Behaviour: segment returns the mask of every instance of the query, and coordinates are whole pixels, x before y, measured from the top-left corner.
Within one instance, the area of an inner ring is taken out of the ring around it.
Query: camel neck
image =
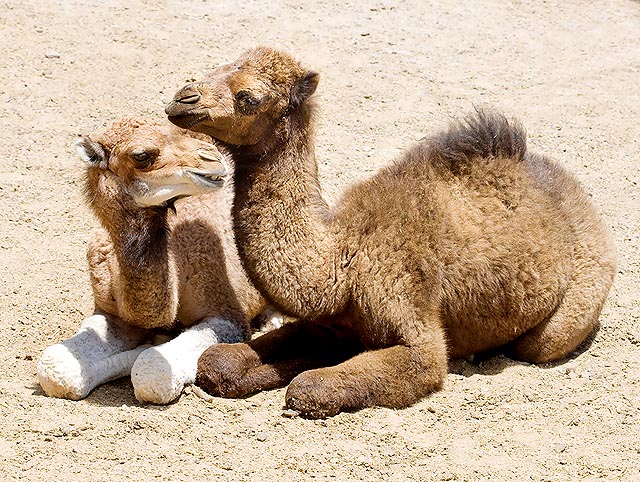
[[[156,265],[166,265],[167,250],[168,244],[167,213],[166,208],[154,208],[142,208],[119,213],[113,213],[114,217],[118,216],[121,220],[113,227],[117,229],[107,229],[115,243],[117,253],[123,264],[131,267],[137,277],[140,274],[148,275],[157,270]]]
[[[113,242],[113,249],[117,259],[119,276],[118,284],[125,288],[121,291],[120,314],[129,324],[145,327],[158,326],[171,327],[175,320],[176,301],[172,294],[176,289],[176,281],[168,246],[169,238],[167,223],[167,208],[161,207],[141,208],[136,205],[126,192],[123,186],[110,179],[103,182],[110,185],[110,189],[100,189],[104,184],[97,181],[96,176],[89,175],[87,181],[87,192],[91,207]]]
[[[284,120],[270,144],[257,154],[255,148],[235,152],[235,197],[233,210],[234,228],[240,256],[251,279],[269,301],[283,311],[297,317],[326,315],[327,301],[335,287],[334,236],[327,220],[328,207],[321,194],[313,145],[313,137],[310,122],[311,112],[302,110]]]
[[[141,207],[136,204],[127,191],[124,185],[114,176],[91,170],[87,172],[86,185],[87,198],[94,213],[108,233],[113,241],[115,251],[123,270],[129,268],[136,273],[150,271],[159,263],[165,262],[168,242],[167,215],[167,207]]]

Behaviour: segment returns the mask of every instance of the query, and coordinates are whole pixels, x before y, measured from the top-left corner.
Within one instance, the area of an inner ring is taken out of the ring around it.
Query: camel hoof
[[[142,403],[160,405],[166,405],[178,399],[186,384],[194,382],[196,366],[182,366],[177,362],[170,363],[157,347],[152,347],[142,352],[137,358],[131,371],[131,379],[134,389],[134,393],[137,400]]]
[[[338,414],[343,408],[337,395],[335,387],[332,387],[328,377],[320,375],[318,370],[311,370],[300,374],[292,380],[287,390],[285,398],[287,409],[294,410],[302,417],[310,419],[320,419],[330,417]]]

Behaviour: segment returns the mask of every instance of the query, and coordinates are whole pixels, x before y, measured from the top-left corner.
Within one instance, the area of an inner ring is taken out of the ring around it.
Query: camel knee
[[[135,361],[131,371],[131,379],[136,399],[140,402],[162,405],[172,402],[180,396],[185,384],[194,382],[196,371],[196,362],[189,363],[189,359],[184,363],[172,363],[158,347],[151,347],[142,352]]]
[[[88,367],[84,366],[81,359],[77,357],[62,343],[58,343],[45,349],[38,362],[37,369],[37,376],[39,384],[48,396],[73,400],[79,400],[85,398],[94,387],[87,372]]]
[[[520,337],[510,344],[507,350],[509,356],[518,360],[536,364],[547,363],[559,360],[567,356],[578,348],[598,327],[598,317],[594,316],[587,320],[579,326],[568,324],[564,325],[559,323],[551,323],[547,322]]]
[[[213,345],[203,352],[198,361],[197,367],[196,384],[212,395],[226,397],[236,397],[244,394],[238,392],[242,379],[248,371],[260,365],[261,361],[256,352],[243,342],[233,344],[223,344]]]

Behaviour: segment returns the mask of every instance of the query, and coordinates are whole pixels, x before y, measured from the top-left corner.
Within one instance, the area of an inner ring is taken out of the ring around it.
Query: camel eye
[[[246,114],[250,114],[255,112],[260,104],[260,100],[253,96],[250,92],[245,90],[240,90],[242,91],[237,92],[235,96],[237,102],[238,108],[242,113]]]
[[[150,156],[149,155],[147,152],[138,152],[140,153],[135,153],[133,156],[136,161],[140,162],[144,162],[148,160]]]
[[[131,153],[132,157],[136,163],[138,168],[142,168],[150,166],[157,155],[157,153],[152,150],[136,150]]]
[[[250,92],[245,90],[242,90],[237,93],[236,94],[236,100],[250,104],[257,105],[259,104],[259,102]]]

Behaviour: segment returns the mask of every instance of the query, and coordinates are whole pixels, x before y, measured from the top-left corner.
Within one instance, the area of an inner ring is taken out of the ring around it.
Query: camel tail
[[[523,160],[526,152],[526,132],[520,123],[515,120],[509,120],[501,114],[491,110],[476,108],[475,112],[453,125],[445,132],[431,139],[430,143],[431,155],[444,161],[452,167],[466,163],[475,158],[510,158],[516,160]]]

